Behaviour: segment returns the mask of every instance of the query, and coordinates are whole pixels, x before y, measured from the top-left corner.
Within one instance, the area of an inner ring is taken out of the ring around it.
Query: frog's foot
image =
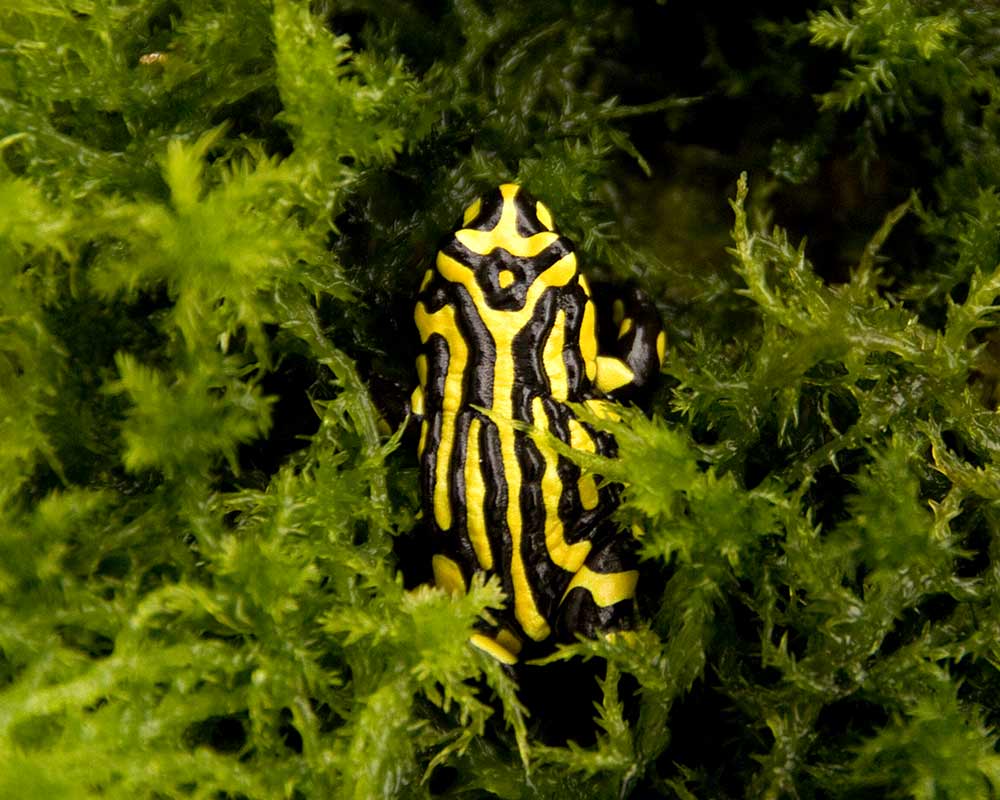
[[[520,637],[508,628],[487,627],[487,623],[483,622],[479,631],[470,637],[469,642],[475,647],[493,657],[504,665],[512,665],[517,663],[522,644]],[[435,585],[455,595],[465,594],[467,590],[467,580],[458,561],[446,555],[439,553],[433,556],[432,563]]]
[[[572,642],[578,634],[590,638],[606,633],[631,627],[635,609],[634,597],[638,575],[630,540],[612,534],[601,546],[595,547],[570,582],[560,604],[555,630],[558,641]]]
[[[658,374],[665,355],[666,337],[658,311],[648,296],[637,287],[629,287],[623,291],[614,289],[604,284],[594,286],[594,299],[597,309],[600,353],[597,357],[596,385],[601,392],[617,400],[633,400],[649,385]]]
[[[509,665],[516,664],[522,647],[522,643],[519,637],[508,629],[504,628],[494,633],[475,633],[469,640],[473,646],[493,657],[502,664]]]

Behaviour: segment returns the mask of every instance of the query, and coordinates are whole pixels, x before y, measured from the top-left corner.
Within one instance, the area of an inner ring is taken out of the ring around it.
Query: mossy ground
[[[991,798],[1000,793],[1000,441],[997,297],[1000,293],[1000,9],[986,0],[875,0],[731,4],[347,0],[18,0],[0,8],[0,798],[390,798],[394,797]],[[669,354],[650,417],[631,411],[612,424],[622,457],[586,465],[627,485],[620,523],[643,530],[642,623],[634,636],[565,647],[547,664],[506,671],[465,644],[473,621],[503,600],[496,582],[479,582],[461,599],[424,585],[414,453],[401,439],[399,405],[413,380],[412,297],[439,238],[475,194],[515,179],[550,206],[594,276],[643,284],[668,322]]]

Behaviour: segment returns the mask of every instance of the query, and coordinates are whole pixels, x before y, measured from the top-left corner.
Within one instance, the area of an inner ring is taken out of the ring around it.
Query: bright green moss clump
[[[1000,11],[990,2],[867,0],[715,14],[677,4],[313,2],[302,0],[23,0],[0,8],[0,798],[68,798],[718,797],[991,798],[1000,793],[1000,418],[997,407],[1000,274]],[[419,544],[414,454],[397,429],[412,375],[412,296],[439,237],[471,197],[504,180],[519,180],[552,208],[595,271],[644,283],[669,320],[670,352],[652,418],[627,410],[613,423],[622,458],[584,464],[627,485],[622,530],[641,529],[643,622],[633,636],[578,643],[515,675],[465,644],[473,621],[503,600],[496,582],[479,582],[460,600],[420,583],[428,568]],[[546,703],[524,689],[548,669],[569,677],[564,701]],[[594,724],[560,724],[559,707],[572,705]]]

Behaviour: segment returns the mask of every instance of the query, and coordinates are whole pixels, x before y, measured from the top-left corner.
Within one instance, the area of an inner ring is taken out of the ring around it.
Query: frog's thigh
[[[601,337],[606,352],[597,356],[596,386],[603,393],[625,397],[649,383],[658,373],[665,355],[666,339],[661,320],[655,306],[646,294],[634,286],[614,296],[603,284],[599,295],[596,299],[600,306],[599,315],[602,326],[608,326],[612,329]]]
[[[555,627],[556,636],[561,641],[573,641],[577,634],[592,638],[599,633],[630,627],[634,613],[634,597],[638,574],[633,540],[619,533],[609,533],[590,553],[584,563],[570,581],[561,601]]]

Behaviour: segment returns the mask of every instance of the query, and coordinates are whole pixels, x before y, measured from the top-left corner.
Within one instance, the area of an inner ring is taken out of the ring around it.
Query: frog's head
[[[572,244],[557,232],[548,208],[518,185],[508,183],[478,198],[467,207],[457,228],[445,241],[438,256],[438,270],[447,277],[449,272],[454,272],[455,262],[472,271],[488,302],[493,308],[521,308],[528,290],[538,277],[555,265],[559,265],[558,283],[566,283],[566,271],[575,274],[576,264]]]
[[[503,246],[504,241],[527,237],[546,232],[557,233],[550,210],[519,185],[508,182],[473,201],[465,210],[457,230],[472,230],[493,234],[497,246]]]

